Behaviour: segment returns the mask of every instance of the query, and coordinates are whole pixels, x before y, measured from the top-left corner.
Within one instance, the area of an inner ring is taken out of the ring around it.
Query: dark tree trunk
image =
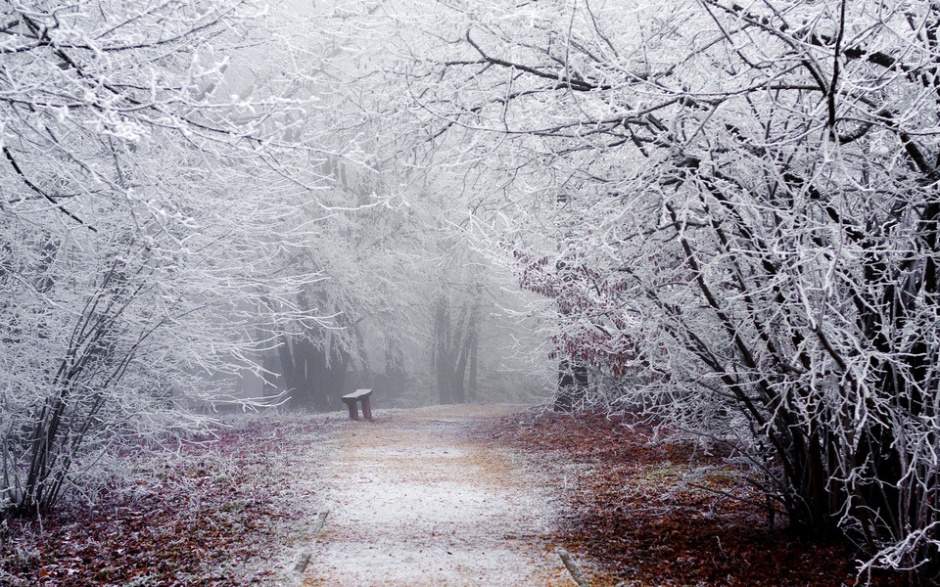
[[[268,352],[263,356],[262,366],[265,371],[262,376],[263,382],[262,396],[267,397],[271,397],[275,396],[284,389],[279,385],[279,379],[283,379],[277,375],[282,372],[278,357],[272,353]]]
[[[558,376],[558,387],[555,398],[553,408],[557,412],[571,412],[584,399],[585,391],[588,381],[587,366],[580,362],[565,359],[560,362]]]
[[[403,395],[406,383],[405,379],[404,358],[399,348],[395,344],[391,344],[386,348],[385,355],[385,361],[384,372],[381,378],[377,378],[381,383],[376,387],[381,387],[384,394],[390,397],[394,397]]]
[[[443,296],[438,303],[435,319],[435,346],[433,354],[433,366],[436,372],[439,400],[441,404],[462,403],[467,402],[468,388],[468,376],[471,393],[475,398],[477,382],[477,356],[479,321],[479,303],[477,298],[473,299],[462,310],[456,323],[452,322],[449,304]]]
[[[337,343],[331,340],[325,348],[316,347],[309,339],[304,338],[300,339],[283,336],[278,348],[283,376],[289,399],[289,406],[293,408],[310,408],[320,411],[328,411],[340,408],[339,397],[342,393],[350,358],[348,353],[340,349]]]
[[[477,398],[478,386],[478,361],[479,339],[479,333],[475,330],[473,333],[470,344],[470,356],[469,363],[468,384],[467,391],[469,400],[474,402]]]

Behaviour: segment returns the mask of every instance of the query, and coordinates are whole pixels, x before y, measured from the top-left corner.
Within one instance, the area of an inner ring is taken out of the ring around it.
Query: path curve
[[[348,422],[332,460],[325,465],[323,478],[324,506],[331,513],[311,550],[311,558],[301,584],[307,587],[549,587],[574,585],[549,542],[553,520],[550,499],[536,475],[515,465],[509,454],[473,438],[467,430],[485,420],[517,412],[521,407],[461,405],[406,411],[378,412],[374,422]]]

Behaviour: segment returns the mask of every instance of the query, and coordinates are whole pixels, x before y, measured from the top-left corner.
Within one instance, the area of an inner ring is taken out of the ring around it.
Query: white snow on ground
[[[410,411],[377,412],[375,422],[349,422],[343,440],[323,469],[323,506],[331,512],[317,541],[302,583],[307,586],[354,587],[430,586],[441,587],[527,587],[573,585],[547,539],[553,519],[550,499],[539,480],[513,466],[507,456],[496,449],[468,439],[467,427],[483,419],[504,415],[520,408],[509,406],[456,406]]]

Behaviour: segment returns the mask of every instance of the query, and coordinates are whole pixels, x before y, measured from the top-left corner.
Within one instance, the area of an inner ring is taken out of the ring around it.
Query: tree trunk
[[[330,340],[325,348],[318,348],[307,338],[291,339],[283,335],[278,349],[281,362],[281,369],[289,398],[289,406],[293,408],[310,408],[320,411],[329,411],[337,408],[338,398],[342,393],[346,375],[350,361],[350,354],[341,349],[336,341]]]
[[[280,391],[278,383],[278,373],[282,372],[279,364],[278,357],[272,353],[266,352],[262,361],[262,366],[265,372],[262,374],[263,386],[262,393],[263,397],[272,397],[277,395]]]
[[[588,381],[587,367],[581,362],[565,359],[559,363],[558,382],[558,387],[555,398],[553,408],[557,412],[572,412],[584,398],[586,388]]]
[[[468,398],[471,402],[477,400],[478,394],[478,363],[479,335],[475,330],[470,342],[470,354],[467,393],[468,391]]]

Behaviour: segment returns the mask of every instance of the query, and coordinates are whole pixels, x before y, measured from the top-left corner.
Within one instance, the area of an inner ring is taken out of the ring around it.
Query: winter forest
[[[849,545],[855,569],[849,586],[883,579],[924,586],[940,582],[940,1],[914,0],[1,0],[0,25],[0,584],[19,585],[14,572],[31,554],[13,554],[19,525],[77,508],[134,483],[134,464],[142,453],[183,461],[185,444],[224,437],[261,418],[278,418],[301,431],[316,414],[346,410],[339,396],[363,387],[375,389],[374,406],[401,414],[429,405],[509,403],[542,406],[571,420],[629,415],[659,437],[674,434],[737,471],[757,517],[801,535]],[[170,585],[109,574],[88,585]]]

